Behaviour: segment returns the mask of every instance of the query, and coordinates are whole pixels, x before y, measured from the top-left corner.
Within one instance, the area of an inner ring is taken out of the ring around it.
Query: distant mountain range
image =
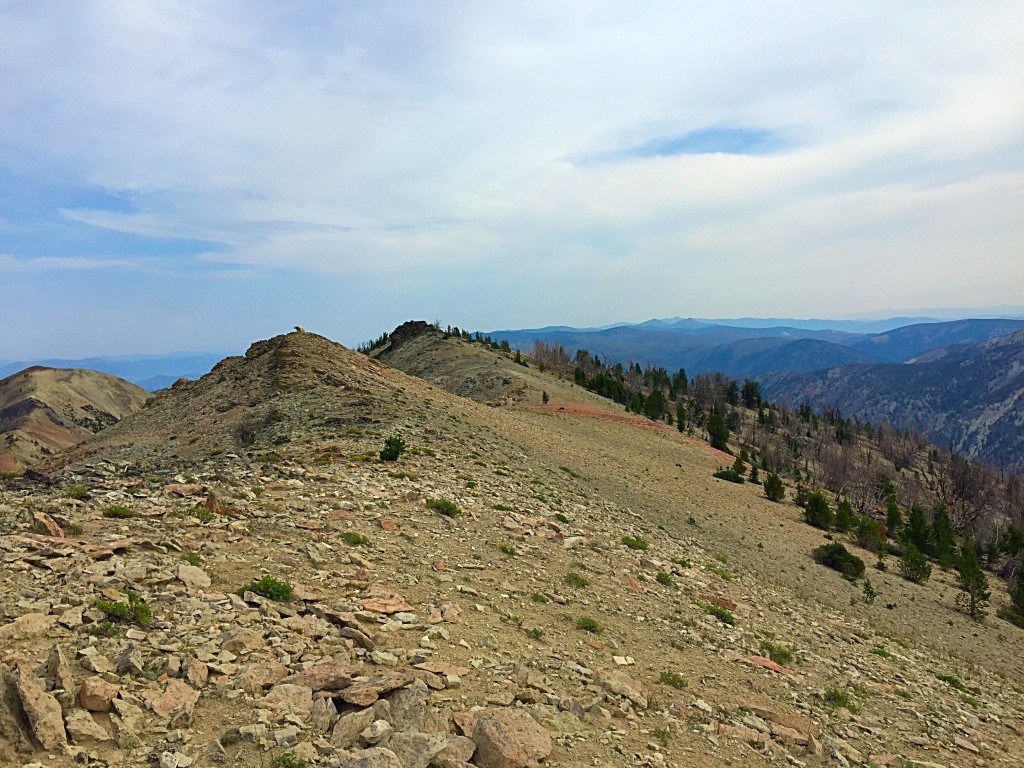
[[[836,407],[845,415],[877,423],[883,419],[899,427],[919,430],[935,444],[1024,473],[1024,318],[985,318],[909,324],[869,333],[852,333],[845,329],[770,324],[768,320],[748,327],[679,318],[599,329],[550,328],[490,332],[492,338],[529,352],[536,340],[561,343],[571,354],[583,348],[607,361],[662,366],[672,372],[683,367],[690,377],[703,372],[721,372],[732,377],[758,379],[768,400]],[[818,321],[803,321],[803,326],[817,326]]]
[[[146,356],[100,357],[76,359],[52,359],[0,362],[0,378],[4,378],[32,366],[66,369],[85,369],[110,374],[130,382],[151,392],[165,388],[180,378],[196,379],[210,371],[213,366],[227,355],[223,353],[186,353],[168,355]]]
[[[585,349],[610,361],[664,367],[672,372],[683,367],[690,376],[704,372],[720,372],[733,377],[755,377],[778,372],[808,372],[838,366],[906,361],[947,345],[974,344],[1024,328],[1024,319],[973,319],[890,327],[879,333],[852,333],[837,329],[771,325],[748,327],[717,324],[691,319],[674,319],[588,330],[565,327],[493,331],[488,335],[498,340],[506,339],[513,347],[529,351],[537,340],[560,343],[572,354],[578,349]]]

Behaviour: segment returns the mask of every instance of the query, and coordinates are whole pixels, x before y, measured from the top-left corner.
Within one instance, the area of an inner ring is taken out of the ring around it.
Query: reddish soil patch
[[[708,452],[732,463],[735,457],[729,454],[711,447],[707,443],[684,434],[671,427],[642,417],[612,413],[596,407],[581,405],[560,406],[550,405],[529,405],[521,407],[525,410],[589,417],[618,423],[656,432],[661,432],[676,436],[699,447]]]

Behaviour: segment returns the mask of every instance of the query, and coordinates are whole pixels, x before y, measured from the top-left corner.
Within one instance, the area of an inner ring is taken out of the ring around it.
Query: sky
[[[0,3],[0,325],[0,360],[210,350],[236,351],[297,324],[351,346],[413,318],[477,329],[603,324],[660,317],[844,317],[913,309],[1024,304],[1024,2],[600,2],[258,2],[260,1]]]

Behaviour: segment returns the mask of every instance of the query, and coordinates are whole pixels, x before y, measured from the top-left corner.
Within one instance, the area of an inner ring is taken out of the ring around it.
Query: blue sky
[[[299,324],[351,345],[414,317],[476,328],[594,325],[672,316],[849,316],[881,310],[1024,304],[1024,3],[787,3],[244,3],[82,2],[65,4],[10,1],[0,6],[0,265],[0,359],[214,349],[231,351]]]

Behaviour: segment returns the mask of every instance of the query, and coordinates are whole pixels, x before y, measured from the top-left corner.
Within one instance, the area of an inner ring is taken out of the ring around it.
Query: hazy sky
[[[838,316],[891,308],[1024,305],[1024,2],[995,2],[481,2],[31,2],[0,4],[0,358],[220,349],[233,351],[299,324],[351,345],[414,317],[482,329],[553,324],[593,325],[666,316]]]

